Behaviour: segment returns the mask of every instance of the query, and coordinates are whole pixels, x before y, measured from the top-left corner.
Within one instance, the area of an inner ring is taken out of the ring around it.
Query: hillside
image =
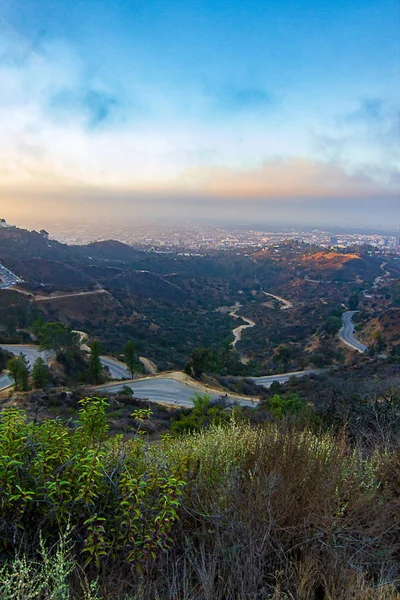
[[[233,340],[232,330],[238,325],[228,312],[218,309],[240,304],[240,314],[254,321],[256,325],[243,331],[241,339],[231,353],[237,373],[272,372],[301,369],[305,367],[346,361],[348,351],[338,345],[333,337],[326,334],[324,324],[332,317],[340,316],[343,306],[357,296],[364,304],[363,290],[371,288],[383,275],[381,258],[366,252],[336,252],[323,250],[295,242],[286,243],[255,253],[230,251],[212,252],[194,256],[170,253],[145,252],[115,241],[96,242],[85,246],[66,246],[37,233],[13,228],[0,230],[0,259],[25,280],[18,288],[30,294],[31,312],[43,314],[46,319],[57,320],[101,340],[107,353],[120,354],[127,339],[134,339],[140,353],[153,360],[162,368],[182,368],[195,348],[208,347],[221,356]],[[368,308],[368,318],[375,319],[378,311],[388,309],[384,291],[381,300],[374,295],[374,305]],[[67,295],[97,290],[102,293],[83,296]],[[378,287],[383,290],[388,281],[384,276]],[[22,311],[26,311],[26,299],[19,301]],[[392,302],[396,302],[396,288],[392,286]],[[283,305],[279,298],[285,301],[290,310],[281,310]],[[397,267],[396,261],[388,261],[393,270]]]

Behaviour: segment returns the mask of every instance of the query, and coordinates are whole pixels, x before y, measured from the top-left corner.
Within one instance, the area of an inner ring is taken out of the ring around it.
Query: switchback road
[[[223,397],[232,404],[236,402],[241,405],[251,407],[256,405],[258,398],[252,398],[224,392],[204,386],[187,378],[187,382],[174,379],[173,375],[162,377],[148,377],[143,379],[116,384],[108,384],[96,388],[97,393],[115,393],[121,391],[124,387],[128,387],[132,389],[135,396],[154,402],[185,407],[193,407],[193,402],[191,399],[196,392],[202,394],[207,393],[211,395],[213,399]]]
[[[125,364],[112,357],[108,356],[100,356],[100,360],[103,367],[107,368],[110,374],[113,379],[130,379],[130,374],[127,369]]]
[[[367,346],[362,343],[355,338],[354,333],[354,325],[352,321],[353,315],[360,311],[347,311],[342,314],[342,327],[339,332],[339,337],[342,342],[353,349],[361,353],[365,353]]]
[[[192,397],[197,392],[202,394],[207,393],[214,399],[224,396],[229,403],[237,403],[243,406],[253,407],[257,405],[258,398],[234,394],[205,386],[180,372],[173,372],[143,378],[135,380],[128,380],[123,382],[109,383],[93,388],[94,393],[117,393],[127,386],[131,388],[136,396],[147,399],[152,402],[188,407],[193,406]],[[51,352],[39,351],[37,346],[23,345],[2,345],[1,347],[16,355],[22,352],[27,358],[31,366],[40,355],[47,363],[55,355]],[[282,383],[293,377],[302,377],[313,373],[317,374],[328,369],[316,369],[268,376],[250,378],[258,385],[268,387],[275,381]],[[101,363],[109,368],[111,376],[116,379],[126,379],[130,376],[124,364],[111,357],[101,356]],[[0,377],[0,391],[12,386],[13,382],[6,374]]]

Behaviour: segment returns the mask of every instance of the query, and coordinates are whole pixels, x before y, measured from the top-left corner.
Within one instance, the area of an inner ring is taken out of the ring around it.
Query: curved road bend
[[[13,385],[14,383],[12,379],[6,374],[7,375],[0,375],[0,392],[7,389]]]
[[[347,311],[342,314],[342,327],[339,332],[339,337],[342,342],[353,349],[361,353],[365,353],[367,349],[367,346],[363,344],[355,338],[354,333],[354,325],[352,319],[353,315],[360,311]]]
[[[47,364],[54,358],[55,354],[53,351],[48,350],[44,350],[40,351],[38,346],[32,345],[26,344],[28,345],[11,345],[1,344],[0,347],[1,348],[17,356],[21,353],[25,355],[31,369],[37,358],[41,357]]]
[[[38,347],[33,345],[6,345],[2,344],[0,347],[1,348],[17,356],[22,352],[25,356],[31,369],[37,358],[41,357],[47,364],[51,361],[54,356],[54,352],[50,351],[39,351]],[[14,385],[14,381],[6,374],[1,376],[0,377],[0,392]]]
[[[241,325],[233,329],[232,332],[234,336],[234,340],[231,343],[231,347],[235,347],[237,343],[241,340],[243,330],[254,327],[256,323],[252,320],[241,315],[237,315],[235,310],[234,312],[228,313],[235,318],[240,318],[248,324]]]
[[[264,294],[265,295],[271,297],[280,302],[284,305],[282,307],[281,305],[281,310],[286,310],[294,307],[292,302],[281,297],[264,291],[265,290],[262,290]]]
[[[220,391],[202,386],[195,386],[172,379],[159,377],[149,377],[144,379],[127,382],[123,384],[110,384],[95,388],[99,392],[108,392],[115,393],[122,390],[125,386],[131,388],[136,396],[140,398],[145,398],[151,402],[156,402],[162,404],[176,405],[186,407],[193,407],[193,402],[191,399],[196,392],[201,394],[208,393],[215,399],[225,396],[230,403],[236,402],[243,406],[253,407],[257,404],[258,398],[252,399],[248,397],[231,394]]]
[[[222,391],[199,385],[193,385],[158,375],[159,376],[151,376],[138,380],[107,384],[94,388],[99,392],[119,392],[126,386],[130,387],[138,397],[145,397],[151,402],[163,403],[189,407],[193,406],[191,398],[196,392],[203,393],[209,393],[214,400],[226,394]],[[269,387],[274,380],[282,383],[289,380],[291,376],[300,377],[329,370],[327,369],[315,369],[268,376],[249,378],[259,385]],[[3,345],[1,347],[17,355],[22,351],[26,356],[31,366],[39,355],[48,362],[52,356],[51,352],[39,351],[37,346],[21,345]],[[129,374],[124,365],[114,358],[101,356],[102,365],[109,367],[112,376],[118,378],[129,378]],[[254,407],[259,399],[227,393],[227,400],[233,403],[237,402],[243,406]],[[9,376],[5,375],[0,377],[0,391],[12,386],[13,382]]]
[[[55,354],[53,351],[43,350],[45,351],[39,351],[38,346],[30,345],[7,345],[0,345],[1,348],[17,356],[22,352],[27,358],[30,368],[32,368],[35,361],[40,357],[47,363],[48,363],[54,358]],[[103,366],[109,369],[110,374],[113,379],[129,379],[130,375],[124,364],[111,357],[101,355],[100,360]],[[0,378],[0,391],[6,389],[14,384],[13,380],[8,375],[2,375]]]
[[[100,356],[100,361],[103,367],[107,368],[110,374],[113,379],[130,379],[131,376],[127,369],[125,364],[121,362],[116,359],[109,356]]]
[[[287,382],[292,376],[298,378],[312,374],[317,374],[330,371],[330,368],[321,368],[319,369],[313,369],[293,372],[289,373],[279,374],[267,376],[253,377],[248,378],[258,385],[266,387],[270,387],[274,381],[281,383]]]

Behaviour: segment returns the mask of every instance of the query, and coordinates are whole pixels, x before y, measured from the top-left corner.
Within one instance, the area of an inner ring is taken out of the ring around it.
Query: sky
[[[159,0],[1,0],[0,13],[0,216],[22,224],[40,220],[46,226],[57,220],[73,221],[97,219],[133,223],[139,218],[177,221],[191,219],[248,222],[286,221],[292,223],[393,227],[400,222],[400,2],[389,0]]]

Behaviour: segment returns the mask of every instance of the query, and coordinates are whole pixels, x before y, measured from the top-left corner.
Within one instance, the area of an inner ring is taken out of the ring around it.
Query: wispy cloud
[[[167,81],[158,82],[131,74],[119,83],[88,68],[84,58],[69,42],[45,38],[33,46],[10,27],[3,25],[0,47],[0,189],[2,201],[7,207],[17,200],[21,206],[38,206],[38,198],[50,194],[66,207],[77,197],[86,213],[95,206],[108,212],[106,198],[117,197],[121,207],[180,214],[182,206],[188,206],[188,212],[201,214],[216,206],[223,212],[230,202],[234,211],[247,211],[258,204],[277,208],[280,203],[312,201],[314,206],[330,205],[339,199],[395,199],[399,189],[400,158],[397,140],[400,117],[393,103],[376,96],[348,102],[346,109],[336,113],[324,104],[317,118],[302,104],[297,104],[262,86],[220,81],[219,85],[208,86],[202,82],[197,87],[183,84],[178,88]]]
[[[322,202],[326,199],[342,197],[344,198],[397,196],[399,191],[394,172],[391,186],[381,185],[369,173],[362,170],[347,173],[339,164],[313,161],[307,158],[299,157],[287,159],[277,159],[270,161],[266,161],[258,168],[240,170],[218,167],[209,167],[190,171],[183,176],[193,188],[208,193],[228,198],[253,198],[268,199],[287,198],[312,199],[317,198]]]

